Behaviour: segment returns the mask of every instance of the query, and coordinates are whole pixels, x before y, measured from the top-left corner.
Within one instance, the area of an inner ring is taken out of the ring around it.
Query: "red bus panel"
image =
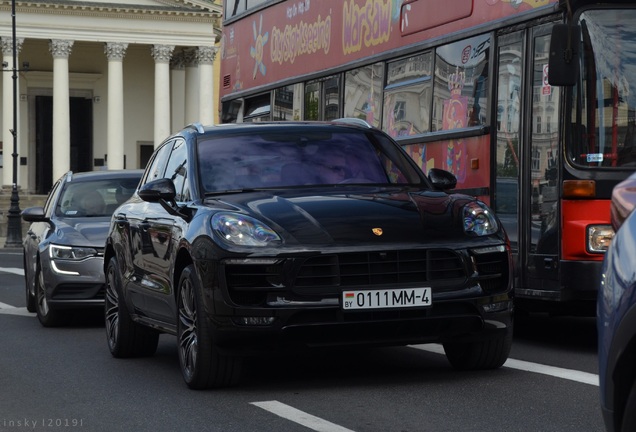
[[[488,22],[523,13],[543,7],[548,7],[559,0],[525,0],[521,2],[506,0],[415,0],[403,5],[401,1],[381,0],[331,0],[313,1],[299,0],[278,3],[229,24],[224,28],[221,53],[222,59],[222,87],[220,91],[222,97],[233,93],[271,84],[288,78],[323,71],[378,54],[459,31]],[[407,18],[411,27],[407,34],[402,32],[402,25]],[[444,24],[434,24],[461,18]]]
[[[562,259],[575,261],[584,260],[588,261],[593,260],[602,261],[605,255],[601,253],[589,253],[587,250],[587,227],[590,225],[605,225],[609,224],[610,218],[610,200],[561,200],[562,212],[562,223],[563,229],[561,240]]]

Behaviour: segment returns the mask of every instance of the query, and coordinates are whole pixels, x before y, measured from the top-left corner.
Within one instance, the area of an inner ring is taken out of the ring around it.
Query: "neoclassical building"
[[[210,0],[121,0],[117,1],[33,0],[0,0],[0,40],[2,48],[2,71],[0,128],[1,132],[0,183],[5,191],[13,185],[14,110],[17,114],[17,185],[23,192],[46,194],[54,181],[69,170],[79,171],[144,167],[154,147],[171,133],[192,122],[217,123],[218,111],[213,63],[217,52],[216,42],[220,39],[221,6]],[[17,89],[14,106],[14,82]],[[13,36],[15,16],[15,44]]]

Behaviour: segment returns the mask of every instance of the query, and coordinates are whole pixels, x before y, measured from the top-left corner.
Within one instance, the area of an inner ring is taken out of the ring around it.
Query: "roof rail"
[[[203,135],[204,131],[202,124],[199,122],[195,122],[188,125],[187,128],[192,128],[196,130],[198,134],[199,133]]]
[[[332,122],[337,123],[344,123],[348,124],[361,126],[363,127],[372,128],[372,125],[371,125],[366,121],[362,119],[353,117],[348,117],[344,118],[341,118],[333,120],[332,121]]]

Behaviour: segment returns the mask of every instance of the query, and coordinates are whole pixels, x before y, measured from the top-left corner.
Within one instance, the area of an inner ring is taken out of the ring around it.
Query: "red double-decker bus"
[[[360,118],[392,135],[425,172],[434,167],[451,171],[458,178],[457,191],[477,196],[492,205],[508,231],[515,257],[515,287],[518,306],[530,310],[593,313],[602,259],[613,234],[610,222],[609,200],[613,186],[636,170],[636,9],[632,1],[531,0],[226,0],[223,29],[220,97],[223,122],[306,120],[330,120],[345,117]]]

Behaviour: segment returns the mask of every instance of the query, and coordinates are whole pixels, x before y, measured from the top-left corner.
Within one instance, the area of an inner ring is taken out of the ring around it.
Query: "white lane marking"
[[[252,404],[279,416],[286,419],[304,426],[315,431],[322,432],[354,432],[351,430],[314,416],[285,404],[274,400],[275,401],[252,402]]]
[[[31,313],[27,311],[26,307],[19,307],[19,308],[11,306],[6,304],[0,303],[0,314],[13,315],[29,316],[33,316],[37,315],[35,313]]]
[[[9,273],[24,276],[24,272],[23,269],[19,268],[4,267],[0,267],[0,272]]]
[[[503,366],[509,368],[536,373],[542,374],[596,386],[599,386],[599,375],[585,372],[546,365],[513,359],[508,359]],[[436,344],[425,344],[423,345],[410,345],[410,347],[435,353],[444,354],[443,346]]]
[[[31,316],[35,316],[35,314],[27,311],[26,307],[16,307],[12,305],[0,302],[0,314],[14,315]]]

